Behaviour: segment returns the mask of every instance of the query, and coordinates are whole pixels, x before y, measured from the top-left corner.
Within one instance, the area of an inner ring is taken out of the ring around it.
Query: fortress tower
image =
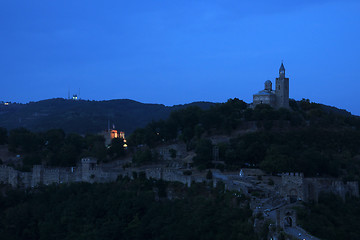
[[[276,87],[275,91],[276,99],[276,108],[281,108],[281,107],[285,108],[289,108],[289,78],[286,78],[285,75],[285,69],[283,64],[282,62],[279,71],[279,76],[280,77],[276,78]]]

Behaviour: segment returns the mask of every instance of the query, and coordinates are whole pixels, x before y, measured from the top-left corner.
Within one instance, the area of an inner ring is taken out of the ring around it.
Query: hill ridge
[[[0,127],[11,129],[22,127],[26,128],[32,131],[43,131],[54,128],[61,128],[67,132],[83,133],[95,133],[106,129],[109,121],[113,124],[120,130],[124,131],[128,134],[132,132],[137,128],[145,126],[149,122],[167,118],[171,111],[195,105],[205,110],[215,103],[205,102],[197,102],[180,105],[166,106],[162,104],[150,103],[143,103],[129,99],[116,99],[96,101],[94,100],[72,100],[61,98],[52,98],[24,104],[22,103],[11,103],[8,105],[0,105]]]

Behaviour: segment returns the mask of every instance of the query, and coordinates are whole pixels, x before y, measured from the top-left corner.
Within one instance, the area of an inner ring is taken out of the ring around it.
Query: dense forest
[[[224,160],[227,166],[247,166],[245,165],[257,166],[269,173],[294,172],[302,172],[307,176],[330,176],[334,177],[345,176],[349,178],[359,180],[360,172],[360,160],[359,156],[360,152],[360,132],[351,130],[332,130],[310,127],[309,128],[284,131],[279,132],[267,131],[257,132],[248,134],[231,139],[230,144],[219,144],[220,159]]]
[[[348,240],[356,240],[360,239],[360,199],[353,198],[349,198],[344,202],[339,196],[331,194],[322,194],[319,199],[319,203],[316,204],[312,203],[307,203],[304,208],[297,209],[298,223],[300,225],[316,236],[322,239],[331,240],[347,239]]]
[[[2,190],[3,194],[0,195],[0,239],[9,239],[16,240],[25,239],[30,240],[41,239],[80,239],[97,239],[101,240],[122,239],[231,239],[253,240],[258,239],[252,228],[252,212],[249,208],[248,201],[245,197],[224,191],[223,187],[211,188],[203,184],[194,184],[190,189],[181,184],[158,181],[146,180],[140,176],[136,180],[120,179],[116,183],[102,184],[92,184],[82,183],[67,185],[54,185],[32,189],[26,192],[15,190]],[[173,200],[169,199],[169,189]]]
[[[274,109],[265,104],[257,105],[254,109],[242,100],[236,99],[230,99],[224,103],[213,105],[210,109],[204,110],[196,106],[192,106],[172,112],[167,120],[152,121],[146,127],[135,130],[131,138],[133,145],[145,144],[152,146],[161,142],[179,139],[189,144],[196,139],[214,134],[229,134],[238,129],[248,128],[249,123],[255,123],[258,130],[280,130],[285,129],[311,127],[331,129],[341,129],[350,128],[360,130],[360,118],[345,111],[311,102],[307,99],[299,101],[290,100],[290,109]]]
[[[74,133],[67,134],[61,129],[54,129],[43,132],[32,132],[24,128],[19,128],[8,131],[4,128],[0,128],[0,145],[6,144],[9,151],[20,155],[22,161],[16,164],[13,162],[7,164],[12,166],[21,171],[30,171],[33,165],[42,164],[49,166],[63,166],[61,167],[75,166],[82,157],[95,157],[100,162],[105,162],[110,161],[115,158],[121,157],[125,155],[124,143],[124,139],[113,139],[110,146],[106,148],[104,136],[92,134],[87,134],[84,136]],[[4,162],[0,158],[0,163]]]
[[[172,112],[168,120],[149,123],[145,128],[138,129],[130,136],[129,142],[132,146],[145,145],[152,147],[165,142],[171,142],[175,140],[186,142],[188,150],[194,150],[197,154],[194,160],[195,165],[202,169],[214,167],[212,163],[212,150],[214,146],[207,137],[214,135],[232,135],[230,141],[215,145],[219,150],[219,159],[226,164],[216,166],[222,169],[238,169],[242,167],[258,167],[269,173],[292,172],[303,172],[307,176],[324,176],[343,177],[349,180],[359,180],[360,170],[360,118],[351,114],[311,102],[305,99],[298,102],[290,101],[291,110],[283,109],[276,110],[267,105],[258,105],[255,109],[249,108],[245,102],[237,99],[230,99],[226,103],[214,105],[208,110],[203,110],[197,107],[191,107]],[[254,131],[233,136],[235,131],[248,130],[255,127]]]

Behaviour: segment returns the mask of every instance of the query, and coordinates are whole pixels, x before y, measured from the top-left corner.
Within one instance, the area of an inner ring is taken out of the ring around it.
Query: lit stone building
[[[285,69],[283,63],[282,63],[280,68],[279,71],[279,76],[276,80],[276,85],[274,91],[272,88],[272,82],[269,80],[266,81],[264,90],[261,91],[256,94],[253,95],[253,107],[254,107],[259,104],[267,104],[275,108],[289,108],[289,78],[285,78]]]
[[[105,145],[108,146],[111,144],[112,139],[116,138],[123,139],[124,144],[124,148],[128,147],[127,146],[125,137],[125,133],[124,132],[113,129],[108,129],[108,130],[101,132],[101,134],[105,139]]]

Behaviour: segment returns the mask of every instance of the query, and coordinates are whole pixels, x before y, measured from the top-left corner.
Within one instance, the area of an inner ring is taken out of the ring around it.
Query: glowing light
[[[111,129],[110,134],[111,139],[118,138],[118,134],[117,130],[112,130]]]
[[[120,132],[119,135],[119,137],[125,139],[125,133],[124,132]]]

